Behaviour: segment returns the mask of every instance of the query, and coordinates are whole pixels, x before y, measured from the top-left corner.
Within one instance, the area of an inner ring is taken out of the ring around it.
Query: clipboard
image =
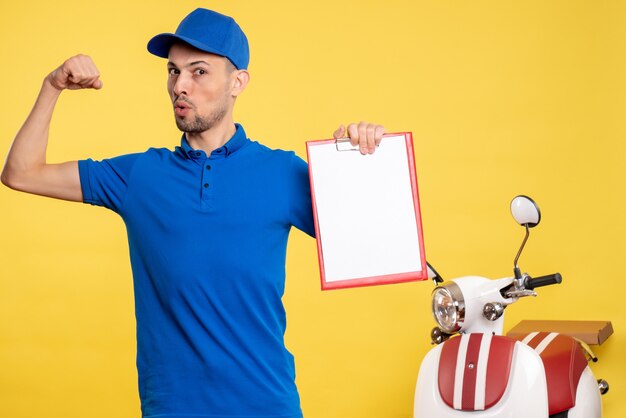
[[[411,132],[385,134],[374,154],[362,155],[347,139],[306,141],[307,154],[322,290],[388,284],[428,279],[428,272],[424,249],[419,202]]]

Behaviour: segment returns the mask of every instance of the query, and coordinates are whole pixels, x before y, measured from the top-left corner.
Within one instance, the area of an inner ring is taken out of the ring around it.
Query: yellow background
[[[174,147],[179,141],[165,87],[166,63],[144,51],[147,40],[156,33],[174,30],[180,19],[198,5],[235,16],[250,38],[252,81],[236,107],[236,116],[251,138],[305,155],[304,140],[330,137],[337,124],[364,119],[384,124],[389,131],[413,131],[427,257],[447,279],[470,273],[500,278],[511,274],[512,261],[524,231],[509,216],[508,203],[516,193],[534,197],[543,211],[543,224],[535,229],[520,265],[531,274],[563,273],[563,285],[541,290],[538,298],[524,300],[507,310],[506,329],[523,319],[592,319],[613,321],[615,333],[597,352],[601,359],[592,369],[613,386],[604,400],[605,418],[619,418],[626,409],[626,380],[624,298],[626,288],[623,264],[626,234],[624,184],[626,89],[626,5],[620,1],[343,1],[120,1],[94,2],[25,0],[0,4],[0,150],[3,154],[28,113],[44,76],[68,57],[79,52],[91,55],[101,70],[104,90],[63,93],[54,117],[48,156],[50,161],[108,157],[158,146]],[[0,200],[0,417],[138,417],[132,287],[124,225],[118,217],[105,209],[20,194],[1,187]],[[289,248],[287,289],[288,345],[295,355],[303,409],[307,418],[410,418],[415,379],[421,359],[429,348],[431,282],[320,292],[315,241],[294,230]]]

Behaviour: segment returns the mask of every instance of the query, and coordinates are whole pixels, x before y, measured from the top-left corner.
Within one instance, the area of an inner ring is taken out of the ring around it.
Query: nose
[[[176,78],[173,85],[173,92],[176,96],[185,95],[189,95],[189,78],[185,74],[181,72]]]

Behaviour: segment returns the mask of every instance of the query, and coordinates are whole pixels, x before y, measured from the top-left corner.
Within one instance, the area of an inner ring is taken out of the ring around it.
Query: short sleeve
[[[294,153],[292,156],[292,165],[291,163],[292,172],[290,176],[290,201],[291,224],[302,231],[315,238],[315,232],[312,207],[308,167],[307,163]]]
[[[106,207],[118,213],[122,210],[124,200],[132,170],[138,158],[141,154],[129,154],[99,161],[95,161],[91,159],[82,160],[78,161],[79,173],[84,203]]]

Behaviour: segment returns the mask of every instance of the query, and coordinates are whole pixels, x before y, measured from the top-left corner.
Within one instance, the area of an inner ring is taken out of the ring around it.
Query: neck
[[[192,133],[186,132],[185,135],[188,143],[193,149],[202,150],[208,155],[210,155],[212,151],[224,145],[236,133],[236,128],[232,119],[225,117],[217,124],[205,131]]]

